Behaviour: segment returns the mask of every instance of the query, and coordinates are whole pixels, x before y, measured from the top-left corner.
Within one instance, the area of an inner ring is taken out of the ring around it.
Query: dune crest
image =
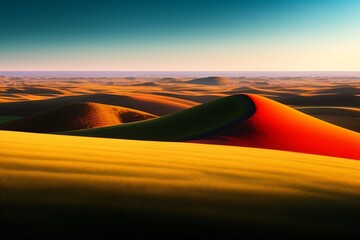
[[[0,129],[5,130],[9,130],[44,133],[49,132],[54,132],[71,130],[96,128],[100,127],[116,125],[124,123],[132,122],[156,118],[157,116],[152,114],[128,108],[103,104],[88,102],[84,103],[76,103],[49,110],[23,118],[8,122],[0,126]]]

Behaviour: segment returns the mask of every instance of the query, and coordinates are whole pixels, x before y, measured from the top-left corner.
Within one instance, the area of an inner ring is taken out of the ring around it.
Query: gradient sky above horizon
[[[67,0],[62,1],[18,0],[3,0],[0,4],[0,71],[39,70],[73,70],[160,71],[339,71],[360,71],[360,1],[356,0],[226,0],[144,0],[93,1]]]

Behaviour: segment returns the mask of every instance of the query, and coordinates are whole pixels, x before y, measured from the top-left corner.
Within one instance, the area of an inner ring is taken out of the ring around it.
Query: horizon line
[[[0,72],[360,72],[360,70],[0,70]]]

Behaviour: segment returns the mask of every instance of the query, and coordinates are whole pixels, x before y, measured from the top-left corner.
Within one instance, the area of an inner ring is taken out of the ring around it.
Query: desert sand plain
[[[168,78],[145,77],[141,78],[59,78],[13,77],[1,76],[0,81],[0,204],[1,236],[9,238],[63,238],[67,237],[110,238],[115,236],[167,238],[230,239],[242,237],[256,239],[260,237],[292,239],[296,237],[338,238],[357,239],[360,235],[359,225],[360,212],[360,155],[360,80],[356,78],[314,77],[272,78],[268,77],[248,78],[244,77]]]

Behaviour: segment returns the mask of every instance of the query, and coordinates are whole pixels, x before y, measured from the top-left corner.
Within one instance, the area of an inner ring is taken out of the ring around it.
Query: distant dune
[[[92,102],[121,106],[148,112],[155,115],[163,115],[179,111],[197,105],[195,102],[184,100],[163,96],[159,96],[148,94],[114,95],[116,94],[89,94],[91,95],[69,96],[49,99],[43,100],[0,103],[0,116],[27,116],[41,112],[52,108],[59,107],[73,103]]]
[[[158,86],[160,85],[154,82],[145,82],[143,83],[133,84],[130,86]]]
[[[1,94],[1,92],[9,94],[19,94],[17,93],[25,94],[29,94],[46,95],[52,95],[63,94],[63,92],[56,89],[51,88],[37,87],[9,87],[4,91],[0,91]]]
[[[316,93],[325,94],[350,94],[355,95],[360,93],[360,89],[359,87],[347,86],[334,86],[332,87],[327,89],[317,90]]]
[[[230,83],[230,79],[225,77],[207,77],[203,78],[199,78],[187,81],[187,83],[203,85],[220,86],[227,85]]]
[[[168,77],[170,78],[162,78],[158,80],[159,82],[166,83],[172,83],[183,82],[183,81],[176,78],[172,78]]]
[[[360,108],[333,107],[299,107],[298,110],[302,112],[310,115],[333,124],[352,130],[360,133]]]
[[[348,94],[340,93],[338,94],[322,95],[304,96],[300,96],[296,95],[292,96],[279,98],[279,101],[283,103],[288,105],[303,106],[331,106],[354,107],[358,107],[360,106],[359,101],[360,103],[360,95],[358,96],[352,94]]]
[[[12,121],[6,123],[0,126],[0,129],[5,130],[9,130],[44,133],[49,132],[55,132],[82,129],[88,129],[109,126],[155,118],[155,115],[132,109],[122,107],[93,103],[76,103],[68,105],[46,111],[33,115]]]
[[[197,95],[193,94],[190,95],[178,93],[160,92],[161,93],[156,93],[157,95],[173,97],[175,98],[188,100],[196,102],[203,103],[215,100],[226,96],[225,94],[201,94]]]

